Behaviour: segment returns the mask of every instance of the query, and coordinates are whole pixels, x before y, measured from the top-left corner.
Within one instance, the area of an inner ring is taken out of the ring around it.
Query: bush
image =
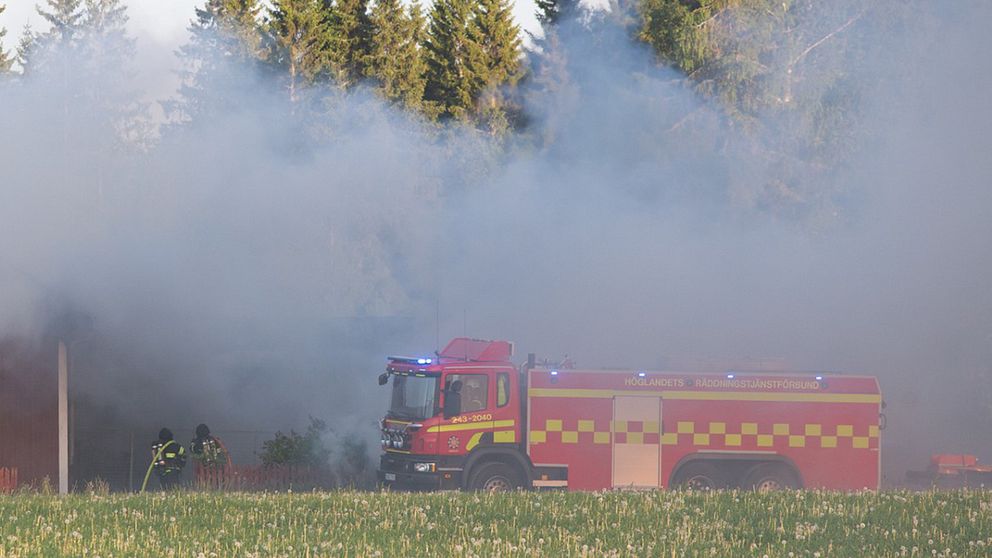
[[[278,430],[272,440],[265,441],[260,456],[262,463],[266,466],[287,465],[323,468],[328,466],[330,451],[324,445],[322,438],[327,429],[326,422],[311,416],[309,425],[303,435],[291,429],[287,435]]]

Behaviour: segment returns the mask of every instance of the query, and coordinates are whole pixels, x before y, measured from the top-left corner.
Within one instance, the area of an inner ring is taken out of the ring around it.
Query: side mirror
[[[378,385],[383,386],[381,385],[385,385],[388,382],[389,374],[384,372],[378,376]]]

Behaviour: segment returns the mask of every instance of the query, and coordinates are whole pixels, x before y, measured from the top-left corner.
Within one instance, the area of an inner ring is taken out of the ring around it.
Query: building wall
[[[0,342],[0,467],[17,467],[20,484],[39,484],[46,476],[54,487],[58,486],[57,348],[55,341],[28,342],[20,339],[2,338]]]

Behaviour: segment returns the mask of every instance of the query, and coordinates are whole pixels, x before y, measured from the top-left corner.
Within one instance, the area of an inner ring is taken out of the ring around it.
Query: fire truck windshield
[[[438,398],[438,376],[393,375],[393,379],[391,403],[388,413],[389,418],[420,420],[428,418],[436,414],[436,405]]]

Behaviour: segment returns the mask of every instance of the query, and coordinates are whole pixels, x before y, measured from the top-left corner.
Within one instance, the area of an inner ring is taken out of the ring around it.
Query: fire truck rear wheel
[[[472,476],[472,480],[469,485],[471,489],[490,492],[503,492],[512,491],[521,486],[517,472],[514,468],[506,464],[497,462],[485,464],[478,468]]]
[[[746,474],[743,487],[759,492],[766,492],[800,488],[800,484],[793,470],[788,465],[781,463],[764,463],[755,466]]]
[[[704,462],[693,462],[685,465],[680,469],[673,484],[675,487],[699,491],[706,491],[727,488],[729,483],[727,475],[723,469],[715,464]]]

